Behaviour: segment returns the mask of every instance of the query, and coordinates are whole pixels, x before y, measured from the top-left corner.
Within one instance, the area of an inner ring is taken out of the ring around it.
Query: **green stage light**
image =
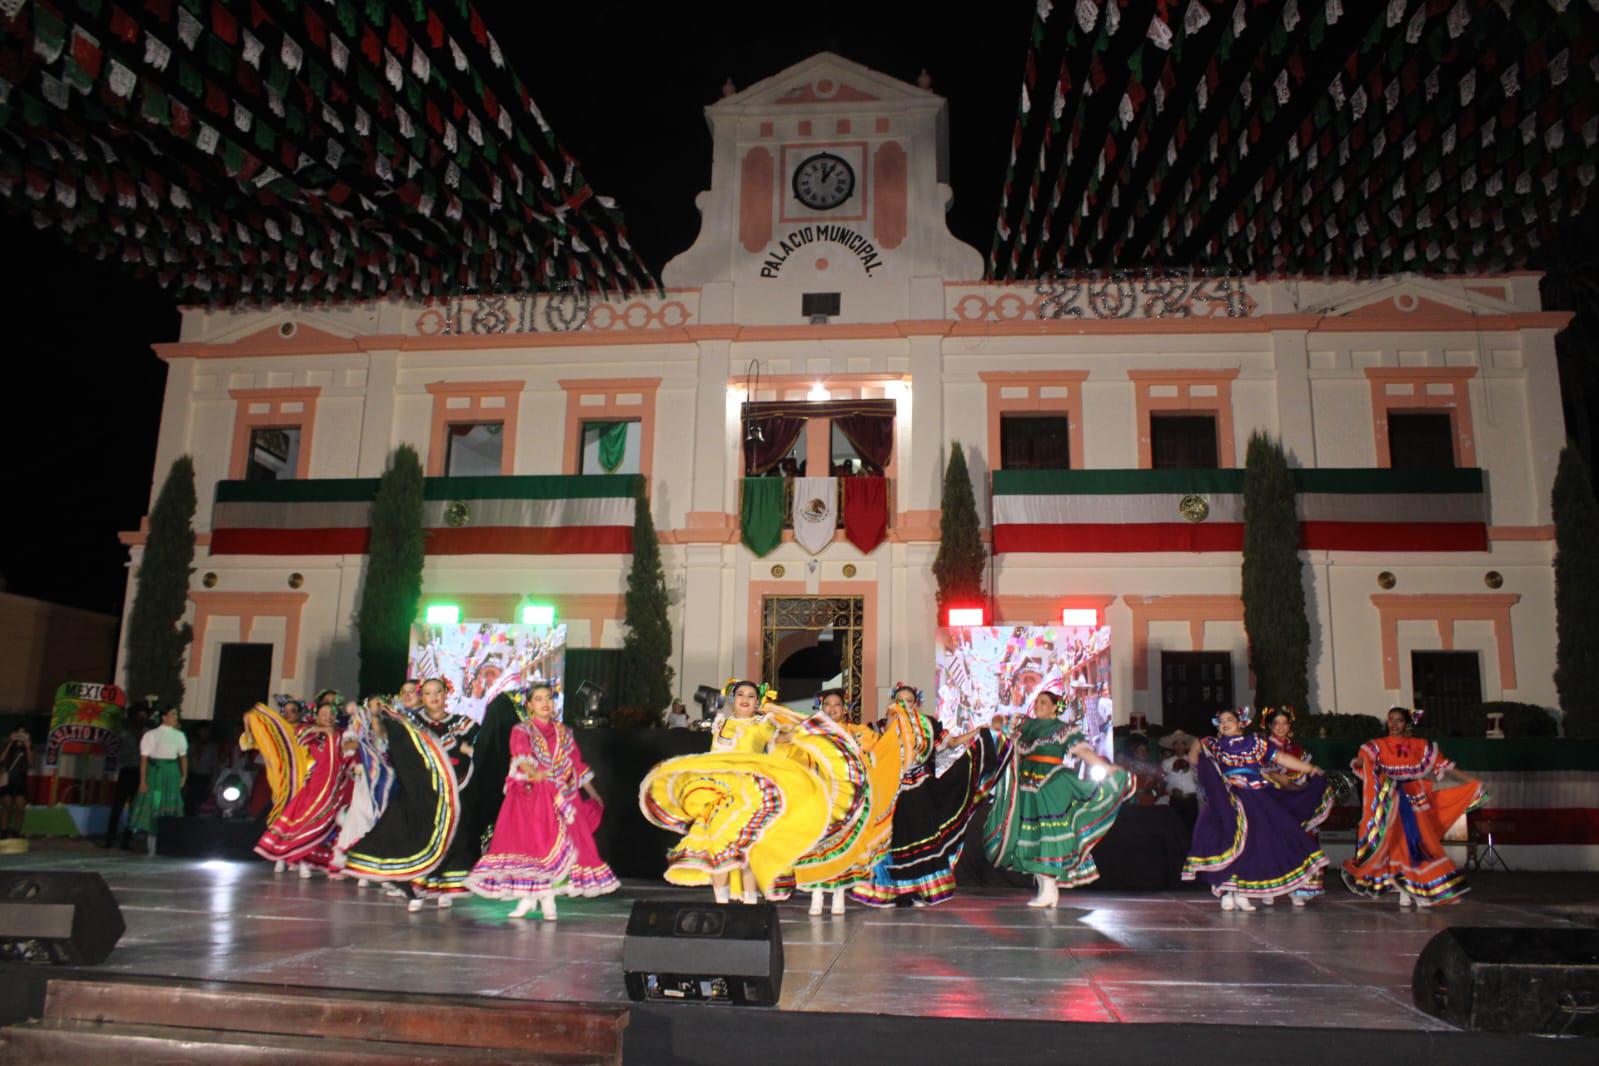
[[[448,604],[435,604],[427,606],[425,616],[427,624],[437,624],[441,625],[454,624],[460,622],[460,609],[458,605]]]
[[[556,613],[554,605],[542,604],[529,604],[523,606],[521,610],[521,620],[523,625],[546,626],[552,626],[555,621]]]

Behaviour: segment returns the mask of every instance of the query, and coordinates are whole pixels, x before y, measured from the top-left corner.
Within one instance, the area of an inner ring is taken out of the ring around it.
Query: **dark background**
[[[693,196],[709,185],[710,139],[702,108],[718,100],[727,77],[740,89],[825,49],[912,84],[926,67],[935,91],[949,99],[953,233],[986,255],[992,236],[1034,5],[1030,0],[1001,3],[861,3],[788,6],[672,4],[634,5],[602,0],[567,5],[481,0],[479,8],[545,115],[598,192],[618,199],[634,245],[654,272],[691,244],[700,227]],[[9,442],[0,574],[8,591],[114,613],[121,609],[127,557],[115,533],[135,528],[148,505],[165,372],[149,345],[178,338],[176,304],[154,283],[74,254],[51,232],[35,232],[27,219],[0,211],[0,301],[8,336],[5,435]],[[1560,277],[1572,300],[1593,289],[1591,266],[1598,243],[1591,213],[1564,243],[1580,261]],[[44,371],[37,387],[26,384],[34,368]]]

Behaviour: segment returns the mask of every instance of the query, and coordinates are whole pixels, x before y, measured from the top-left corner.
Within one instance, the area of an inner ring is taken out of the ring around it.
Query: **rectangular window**
[[[641,455],[642,427],[639,421],[595,421],[583,423],[578,474],[637,474],[641,472]]]
[[[1387,417],[1391,468],[1432,469],[1451,469],[1455,467],[1455,438],[1451,414],[1445,412],[1421,413],[1388,412]]]
[[[250,434],[245,479],[249,481],[295,480],[298,471],[301,431],[300,426],[277,428],[252,428]]]
[[[1479,724],[1473,719],[1482,702],[1481,670],[1478,652],[1469,651],[1413,651],[1411,655],[1413,694],[1413,706],[1423,711],[1429,732],[1435,735],[1464,735],[1467,730],[1478,732]]]
[[[1006,470],[1067,469],[1071,467],[1069,421],[1065,415],[1032,415],[1000,414],[1001,458],[1000,468]]]
[[[1208,414],[1150,414],[1151,464],[1152,469],[1214,469],[1218,467],[1218,437],[1216,416]]]
[[[1234,707],[1232,663],[1229,652],[1161,652],[1161,679],[1162,722],[1168,729],[1180,728],[1197,735],[1206,735],[1214,731],[1209,719],[1220,709]]]
[[[474,476],[496,476],[502,474],[503,436],[503,422],[450,424],[447,428],[445,475],[451,477]]]

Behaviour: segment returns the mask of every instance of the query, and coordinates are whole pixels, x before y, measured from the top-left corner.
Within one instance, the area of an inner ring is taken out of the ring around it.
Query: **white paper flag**
[[[802,477],[794,480],[793,487],[792,522],[796,542],[809,553],[817,554],[831,543],[836,529],[837,503],[837,479],[830,477]]]

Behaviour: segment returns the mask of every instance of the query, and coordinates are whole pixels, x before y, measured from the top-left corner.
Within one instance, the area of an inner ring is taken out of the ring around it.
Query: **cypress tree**
[[[423,527],[423,471],[416,451],[408,445],[401,445],[392,453],[369,512],[370,539],[364,584],[357,619],[360,662],[358,688],[362,695],[397,692],[407,669],[411,627],[420,602],[426,536]]]
[[[1599,640],[1599,514],[1589,470],[1575,444],[1568,444],[1561,454],[1552,499],[1556,551],[1554,561],[1557,644],[1554,681],[1565,716],[1567,736],[1599,736]]]
[[[625,596],[625,633],[618,708],[644,712],[651,716],[659,714],[670,703],[674,670],[670,664],[673,650],[672,632],[667,613],[667,596],[658,540],[647,500],[641,495],[635,499],[635,519],[633,529],[633,558]]]
[[[983,587],[987,553],[982,543],[972,484],[961,444],[953,442],[942,489],[939,549],[933,565],[937,586],[938,615],[941,624],[949,604],[976,605],[985,599]]]
[[[126,678],[130,698],[136,701],[155,696],[163,708],[181,704],[185,688],[182,678],[184,654],[193,637],[192,627],[184,620],[195,546],[193,522],[196,506],[195,473],[192,459],[185,455],[174,461],[150,513],[148,535],[136,579],[136,590],[126,634]]]
[[[1299,551],[1299,531],[1293,478],[1280,444],[1257,432],[1249,440],[1244,483],[1244,539],[1241,583],[1245,626],[1256,680],[1255,701],[1261,707],[1289,704],[1303,711],[1308,709],[1308,679],[1309,631]]]

